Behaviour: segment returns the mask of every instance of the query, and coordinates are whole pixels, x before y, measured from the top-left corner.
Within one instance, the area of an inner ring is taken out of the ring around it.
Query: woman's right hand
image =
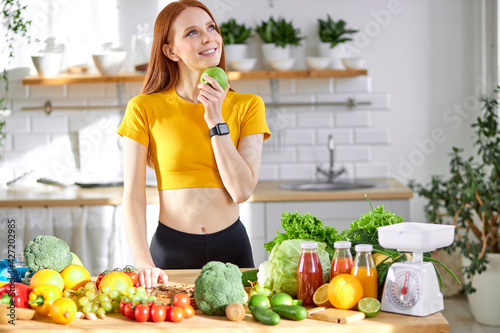
[[[159,280],[161,280],[163,284],[168,284],[168,276],[162,269],[155,267],[146,267],[144,268],[139,268],[138,276],[140,285],[148,289],[152,288],[157,286]]]

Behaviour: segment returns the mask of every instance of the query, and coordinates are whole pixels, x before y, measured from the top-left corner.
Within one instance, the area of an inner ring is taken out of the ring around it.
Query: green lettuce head
[[[272,290],[277,293],[284,292],[296,298],[297,293],[297,268],[302,251],[301,247],[301,243],[307,240],[295,239],[284,241],[274,246],[269,256],[268,261],[263,262],[259,267],[258,278],[258,283],[263,286],[267,280],[270,281]],[[328,252],[326,250],[326,244],[322,242],[318,242],[318,247],[317,251],[321,264],[323,272],[323,280],[326,284],[329,279],[330,269],[331,264]]]

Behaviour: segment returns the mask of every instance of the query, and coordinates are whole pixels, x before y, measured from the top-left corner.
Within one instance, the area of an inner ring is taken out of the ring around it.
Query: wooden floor
[[[445,304],[442,312],[443,316],[447,319],[450,324],[450,333],[500,333],[500,327],[484,326],[476,323],[472,315],[467,299],[463,295],[458,297],[448,298],[444,299]],[[500,308],[499,310],[499,316],[500,314]]]

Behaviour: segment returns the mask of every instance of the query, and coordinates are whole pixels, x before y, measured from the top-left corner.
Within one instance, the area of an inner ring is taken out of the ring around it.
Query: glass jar
[[[314,293],[323,283],[323,273],[317,250],[318,245],[317,242],[311,241],[306,241],[301,243],[302,251],[297,269],[297,299],[302,300],[304,305],[314,305],[313,298]]]
[[[351,242],[347,241],[338,241],[334,243],[335,252],[332,260],[330,274],[330,280],[336,276],[342,274],[351,274],[354,263],[350,250],[351,246]]]
[[[356,256],[355,254],[354,266],[352,270],[352,275],[356,276],[360,281],[363,287],[363,297],[370,297],[377,298],[378,290],[378,278],[376,266],[372,256],[373,246],[369,244],[359,244],[355,246]]]

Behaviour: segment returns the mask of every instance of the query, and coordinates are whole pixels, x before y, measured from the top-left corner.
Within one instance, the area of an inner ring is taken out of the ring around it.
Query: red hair
[[[176,86],[179,80],[179,70],[177,62],[170,60],[163,52],[163,45],[171,43],[173,36],[173,24],[178,15],[185,9],[189,7],[197,7],[203,9],[210,17],[214,21],[216,30],[220,35],[220,30],[212,14],[204,4],[195,0],[180,0],[171,3],[164,8],[159,14],[155,22],[152,46],[151,54],[147,72],[145,78],[141,92],[143,94],[149,94],[166,90]],[[218,67],[226,70],[224,48],[222,45],[221,58]]]

